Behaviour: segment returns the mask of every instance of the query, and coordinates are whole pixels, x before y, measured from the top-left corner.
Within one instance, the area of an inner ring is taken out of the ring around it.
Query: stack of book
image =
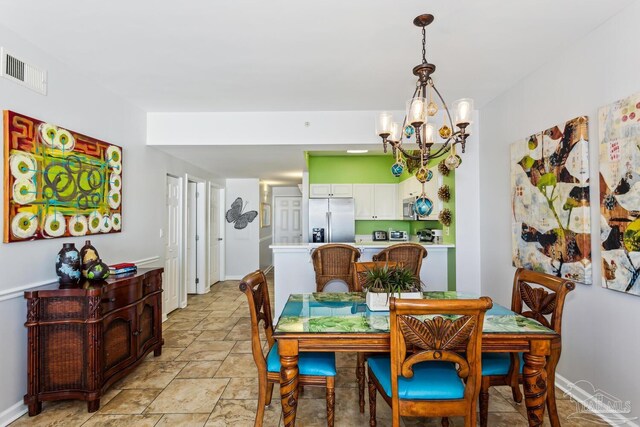
[[[109,265],[111,275],[117,275],[131,273],[135,273],[137,270],[137,266],[133,263],[118,263],[120,264]]]

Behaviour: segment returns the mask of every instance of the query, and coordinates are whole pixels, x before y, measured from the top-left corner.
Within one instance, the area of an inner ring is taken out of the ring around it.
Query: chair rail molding
[[[32,283],[17,287],[11,288],[4,290],[0,290],[0,302],[16,298],[21,298],[26,290],[38,288],[46,286],[56,285],[58,282],[58,278],[51,278],[48,279]],[[142,266],[151,264],[160,259],[160,256],[151,256],[153,257],[144,258],[139,260],[133,261],[137,266]]]

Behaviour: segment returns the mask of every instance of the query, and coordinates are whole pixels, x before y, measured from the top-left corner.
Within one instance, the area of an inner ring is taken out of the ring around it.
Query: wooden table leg
[[[537,427],[542,426],[543,421],[547,390],[547,372],[545,368],[546,361],[546,357],[550,352],[550,342],[546,340],[531,340],[530,352],[524,354],[523,382],[529,425],[532,427]]]
[[[279,339],[278,344],[278,350],[281,362],[280,379],[280,389],[283,418],[285,427],[294,427],[295,425],[298,397],[298,340]]]
[[[557,364],[560,358],[561,348],[552,348],[551,353],[547,360],[547,364],[546,368],[547,372],[547,380],[548,385],[546,402],[551,426],[554,427],[559,427],[561,426],[556,405],[555,390],[555,372]]]

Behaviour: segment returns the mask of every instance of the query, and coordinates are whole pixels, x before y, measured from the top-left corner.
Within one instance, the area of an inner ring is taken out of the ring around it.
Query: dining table
[[[300,352],[390,352],[389,311],[372,311],[368,309],[364,292],[339,293],[324,293],[290,294],[276,325],[273,336],[277,341],[281,363],[280,390],[284,426],[295,427],[298,399],[298,356]],[[482,352],[523,352],[524,365],[522,375],[529,426],[541,426],[543,422],[547,388],[555,386],[555,366],[551,366],[554,359],[549,356],[560,347],[560,335],[535,320],[516,313],[494,302],[493,307],[486,313],[483,325]],[[473,299],[479,296],[452,291],[422,292],[422,299]]]

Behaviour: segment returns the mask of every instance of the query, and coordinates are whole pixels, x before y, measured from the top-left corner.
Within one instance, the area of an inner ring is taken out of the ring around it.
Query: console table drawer
[[[139,300],[143,297],[143,293],[142,278],[137,278],[125,284],[108,288],[103,294],[102,301],[102,309],[103,315],[112,311],[130,304]]]

